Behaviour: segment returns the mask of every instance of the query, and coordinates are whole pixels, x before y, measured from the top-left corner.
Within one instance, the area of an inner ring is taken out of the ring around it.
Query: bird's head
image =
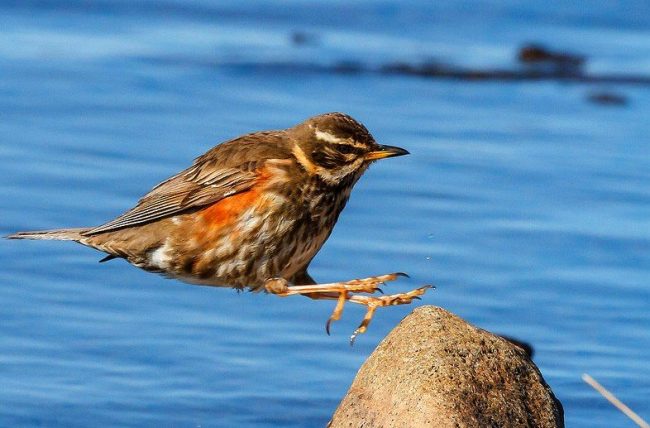
[[[327,113],[310,118],[290,130],[294,137],[294,144],[292,148],[292,153],[299,163],[308,173],[317,175],[325,182],[331,185],[337,185],[350,180],[354,182],[358,179],[373,161],[385,158],[405,155],[410,152],[398,147],[381,145],[376,142],[365,126],[346,114],[338,113]]]

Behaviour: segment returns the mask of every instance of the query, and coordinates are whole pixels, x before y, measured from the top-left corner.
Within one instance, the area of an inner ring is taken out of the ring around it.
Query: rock
[[[348,392],[339,405],[330,423],[329,427],[564,427],[563,408],[542,377],[540,371],[521,348],[500,337],[471,325],[462,319],[438,307],[425,306],[417,309],[403,320],[380,344],[362,366]]]

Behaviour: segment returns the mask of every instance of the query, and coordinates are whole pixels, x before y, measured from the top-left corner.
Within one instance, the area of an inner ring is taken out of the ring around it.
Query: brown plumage
[[[327,287],[312,292],[296,293],[287,291],[290,283],[315,286],[307,271],[308,265],[329,236],[357,181],[374,160],[407,154],[402,148],[378,145],[363,125],[345,114],[331,113],[313,117],[289,129],[251,133],[220,144],[196,159],[192,166],[157,185],[130,210],[113,220],[96,227],[17,233],[8,237],[12,239],[40,239],[71,240],[108,253],[107,260],[118,256],[141,268],[193,283],[258,290],[264,288],[279,295],[304,294],[314,297],[352,300],[349,291],[374,292],[378,278],[369,279],[364,285]],[[389,304],[398,304],[394,298]]]

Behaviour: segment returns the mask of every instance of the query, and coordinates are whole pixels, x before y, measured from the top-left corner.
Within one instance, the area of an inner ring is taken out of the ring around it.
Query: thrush
[[[124,214],[100,226],[16,233],[7,237],[13,239],[71,240],[107,253],[103,261],[121,258],[142,269],[194,284],[266,291],[279,296],[302,295],[315,299],[334,299],[337,304],[326,325],[328,335],[331,321],[338,320],[347,301],[367,306],[366,315],[352,336],[365,332],[377,308],[383,306],[406,304],[426,292],[427,286],[405,293],[377,296],[380,285],[401,275],[396,273],[343,282],[317,284],[307,272],[310,263],[330,235],[357,181],[373,162],[381,159],[409,154],[402,148],[378,144],[363,125],[344,113],[329,113],[312,117],[289,129],[250,133],[220,144],[196,159],[190,167],[157,185]]]

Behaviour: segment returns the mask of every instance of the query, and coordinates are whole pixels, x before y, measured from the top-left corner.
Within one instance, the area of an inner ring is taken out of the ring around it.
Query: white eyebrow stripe
[[[359,148],[367,148],[363,143],[359,143],[355,141],[351,141],[350,139],[342,139],[335,136],[325,131],[315,130],[315,134],[316,138],[322,141],[331,143],[335,144],[346,145],[350,145]]]
[[[321,131],[317,129],[316,128],[315,133],[316,138],[322,141],[338,144],[345,144],[346,140],[341,139],[327,132]]]

